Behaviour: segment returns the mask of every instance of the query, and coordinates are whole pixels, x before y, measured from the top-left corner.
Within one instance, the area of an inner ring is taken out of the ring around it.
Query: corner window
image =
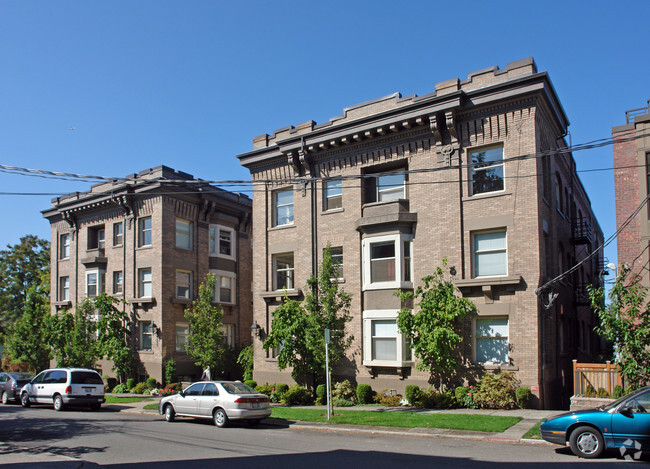
[[[104,225],[99,226],[89,227],[87,232],[88,236],[87,245],[88,250],[97,249],[105,249],[105,234]]]
[[[364,351],[363,361],[364,365],[388,366],[403,366],[411,363],[412,356],[410,345],[403,334],[400,333],[397,324],[397,318],[398,310],[372,310],[363,312],[363,319]]]
[[[176,297],[183,299],[192,299],[192,272],[186,271],[176,270]]]
[[[63,276],[59,278],[59,301],[70,301],[70,280],[69,276]]]
[[[392,172],[374,175],[368,175],[364,176],[364,203],[384,202],[402,199],[406,199],[406,176],[405,169]]]
[[[138,247],[151,246],[152,244],[152,221],[151,217],[146,217],[138,219]]]
[[[473,259],[474,277],[501,276],[507,275],[507,239],[505,230],[493,231],[473,234],[473,243],[472,247],[473,253]]]
[[[283,254],[279,254],[273,255],[273,286],[274,290],[289,289],[294,289],[294,258],[293,253],[285,253]]]
[[[179,248],[190,250],[192,249],[192,223],[189,221],[177,218],[176,221],[176,246]]]
[[[152,330],[152,321],[140,321],[140,350],[147,351],[152,351],[152,339],[153,335]]]
[[[471,165],[470,172],[471,170],[472,193],[474,195],[504,190],[504,178],[503,147],[494,147],[470,152]]]
[[[139,269],[138,274],[138,293],[140,298],[152,298],[152,272],[150,268],[145,268],[143,269]]]
[[[118,246],[123,244],[123,226],[124,226],[122,222],[118,222],[113,224],[113,244],[114,246]]]
[[[412,286],[411,280],[412,276],[411,249],[412,239],[411,235],[389,235],[367,238],[362,241],[363,259],[363,274],[364,290],[388,288],[407,288]]]
[[[209,247],[210,255],[227,258],[235,259],[236,251],[236,234],[234,228],[226,227],[219,225],[210,225],[210,236]]]
[[[114,272],[113,273],[113,294],[122,294],[123,292],[123,272],[121,271],[116,271]]]
[[[222,303],[235,304],[235,293],[236,275],[234,272],[224,271],[213,271],[216,279],[214,298],[216,302]]]
[[[273,192],[273,225],[277,226],[293,224],[294,220],[293,201],[293,189],[285,189],[283,190],[278,190]]]
[[[68,259],[70,256],[70,246],[71,238],[69,234],[60,234],[59,255],[59,259]]]
[[[86,296],[89,298],[93,298],[99,295],[104,292],[105,277],[105,273],[99,270],[86,272]]]
[[[189,324],[185,323],[176,323],[176,351],[180,351],[183,352],[187,350],[189,334]]]
[[[342,208],[342,180],[338,179],[333,180],[325,181],[323,185],[324,189],[324,209],[325,211],[337,209]]]
[[[475,319],[475,354],[477,363],[496,363],[494,364],[508,363],[509,357],[508,326],[508,317],[480,317]]]

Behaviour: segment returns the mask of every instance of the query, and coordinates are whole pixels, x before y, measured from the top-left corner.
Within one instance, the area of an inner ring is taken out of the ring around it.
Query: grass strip
[[[158,410],[158,403],[154,403],[152,404],[148,404],[143,407],[143,409],[148,410]]]
[[[489,432],[502,432],[521,420],[521,417],[492,416],[487,415],[463,414],[426,413],[394,410],[388,411],[383,410],[371,411],[335,410],[335,415],[331,418],[330,423],[374,426],[413,428],[419,427]],[[273,407],[271,418],[281,418],[287,420],[295,420],[315,422],[327,422],[327,411],[320,409],[313,409],[278,407]]]
[[[151,401],[152,399],[137,397],[126,397],[106,395],[105,397],[106,401],[105,404],[114,404],[129,403],[145,401]]]
[[[539,429],[541,424],[543,420],[538,421],[533,427],[524,434],[523,438],[526,439],[542,439]]]

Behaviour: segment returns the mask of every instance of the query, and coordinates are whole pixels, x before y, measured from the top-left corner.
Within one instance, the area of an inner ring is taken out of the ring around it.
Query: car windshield
[[[622,402],[627,400],[634,396],[635,394],[639,394],[639,392],[635,392],[637,393],[629,394],[625,395],[613,402],[604,406],[599,407],[604,411],[608,411],[615,408],[616,407]]]
[[[32,377],[33,379],[33,374],[27,373],[14,373],[11,375],[14,379],[21,380],[30,380]]]
[[[88,372],[84,371],[72,371],[72,378],[71,382],[74,384],[103,384],[102,378],[100,377],[98,373],[89,371]]]
[[[221,383],[223,388],[230,394],[254,394],[257,392],[249,386],[243,383],[238,383],[234,382],[232,383]]]

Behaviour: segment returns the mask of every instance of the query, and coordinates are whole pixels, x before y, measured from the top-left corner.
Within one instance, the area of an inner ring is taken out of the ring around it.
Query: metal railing
[[[607,395],[602,397],[614,397],[614,387],[623,385],[620,373],[617,366],[608,361],[604,364],[590,363],[577,363],[577,360],[573,360],[574,395],[598,395],[600,389],[606,390]]]
[[[632,123],[635,117],[643,115],[648,114],[650,113],[650,100],[648,100],[647,103],[646,107],[638,108],[633,109],[626,111],[626,120],[627,124],[628,124]]]

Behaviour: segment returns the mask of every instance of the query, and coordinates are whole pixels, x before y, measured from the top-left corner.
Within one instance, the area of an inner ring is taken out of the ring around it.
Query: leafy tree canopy
[[[646,303],[647,288],[642,285],[640,275],[631,273],[629,266],[623,264],[609,294],[609,304],[605,306],[605,292],[603,288],[590,288],[589,293],[593,310],[598,316],[601,324],[595,328],[596,332],[607,340],[615,345],[616,354],[615,361],[620,367],[622,376],[628,389],[635,389],[650,383],[650,303]]]
[[[130,342],[129,318],[125,309],[118,306],[125,304],[123,301],[103,293],[92,300],[98,318],[97,327],[97,344],[99,349],[99,353],[106,358],[113,361],[113,368],[118,376],[125,380],[127,376],[131,376],[133,369],[134,361],[134,357],[132,349],[129,344]]]
[[[87,299],[82,303],[77,305],[74,313],[66,310],[59,312],[51,317],[50,344],[52,348],[52,354],[59,367],[75,367],[92,368],[96,361],[103,355],[96,337],[97,329],[96,313],[94,303],[91,299]]]

